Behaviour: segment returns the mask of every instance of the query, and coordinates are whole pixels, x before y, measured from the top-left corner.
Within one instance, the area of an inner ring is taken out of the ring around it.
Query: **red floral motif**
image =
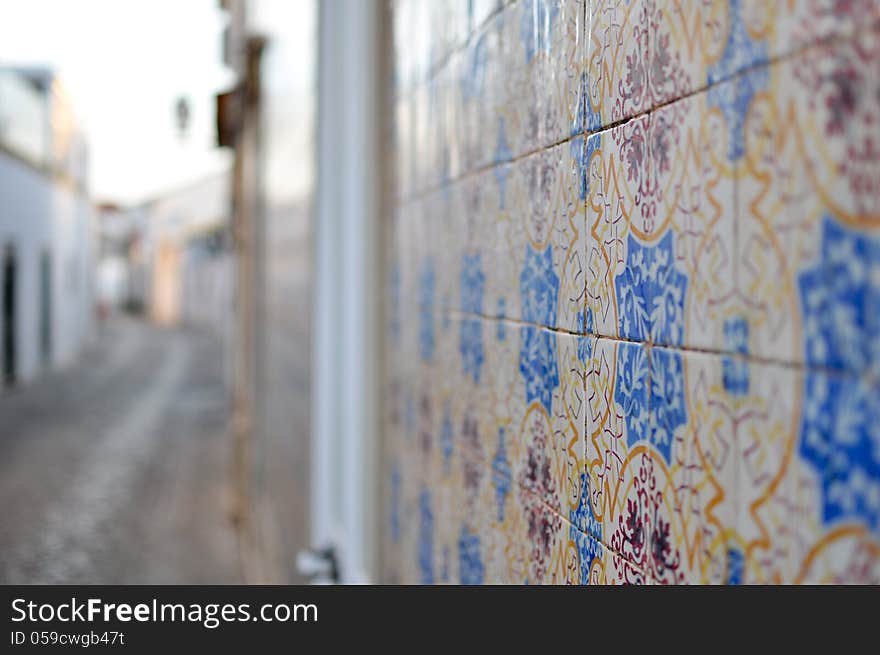
[[[431,401],[428,393],[423,393],[420,400],[420,414],[419,431],[419,442],[423,455],[427,456],[430,452],[432,441],[432,420]]]
[[[647,102],[648,88],[648,65],[645,59],[649,35],[645,29],[648,2],[641,2],[636,9],[640,15],[631,15],[628,25],[632,25],[631,37],[636,41],[636,47],[627,53],[625,63],[625,73],[617,83],[617,91],[611,117],[612,121],[617,121],[640,112],[649,106]],[[620,37],[625,40],[626,35]]]
[[[639,104],[644,97],[647,86],[645,64],[641,55],[641,48],[626,56],[626,74],[618,83],[618,94],[615,109],[615,116],[619,118],[624,116],[631,111],[624,108],[626,107]]]
[[[462,426],[462,454],[465,500],[468,508],[472,508],[476,505],[478,492],[484,469],[482,448],[480,440],[478,423],[473,409],[469,409],[464,416]]]
[[[648,106],[655,107],[676,98],[684,96],[690,89],[690,77],[682,65],[680,51],[672,54],[671,37],[667,30],[670,21],[663,17],[664,10],[668,11],[672,8],[662,3],[651,3],[653,9],[648,16],[646,32],[642,40],[647,44],[645,50],[648,60],[647,67],[647,98]]]
[[[526,439],[528,444],[525,463],[520,473],[520,483],[522,487],[555,506],[558,502],[558,496],[553,478],[551,452],[551,436],[545,415],[539,411],[533,409],[531,415],[526,424]]]
[[[547,572],[553,547],[562,526],[562,518],[549,508],[558,506],[558,495],[552,470],[551,436],[545,415],[538,411],[534,411],[526,424],[526,437],[528,444],[525,461],[519,475],[520,497],[525,512],[529,543],[531,547],[530,562],[530,579],[535,582],[543,581]]]
[[[646,120],[632,121],[610,132],[611,136],[618,143],[629,186],[633,194],[635,219],[639,230],[649,234],[655,230],[657,213],[662,201],[663,177],[669,173],[672,165],[671,158],[675,145],[681,137],[681,127],[686,109],[683,103],[676,103],[663,112],[654,113]]]
[[[617,556],[614,559],[614,568],[617,580],[623,584],[628,585],[644,585],[646,582],[645,574],[638,569],[630,562],[621,557]]]
[[[679,551],[672,545],[669,522],[662,517],[663,492],[658,488],[653,461],[649,455],[640,455],[639,469],[627,498],[625,510],[618,518],[617,527],[610,539],[611,549],[620,555],[614,562],[617,578],[625,583],[642,583],[646,574],[659,583],[684,583],[684,574],[681,570],[681,557]]]
[[[862,81],[855,67],[846,62],[845,65],[831,72],[828,76],[828,84],[831,88],[824,99],[828,110],[829,116],[825,126],[827,134],[843,134],[845,124],[854,118],[857,104],[857,97]]]
[[[843,147],[832,149],[839,154],[835,166],[837,174],[844,178],[852,194],[855,212],[864,215],[876,215],[880,209],[880,126],[877,109],[880,104],[880,76],[876,75],[877,63],[880,58],[880,39],[875,33],[868,32],[858,36],[848,43],[828,47],[821,55],[804,57],[795,68],[796,79],[803,85],[811,109],[823,117],[824,138],[833,143],[843,141]]]
[[[870,544],[866,541],[860,541],[842,569],[834,574],[830,582],[832,584],[880,584],[880,566],[878,566],[878,555],[875,544]]]
[[[388,386],[388,400],[387,404],[388,410],[388,421],[390,426],[398,427],[402,425],[402,414],[400,406],[402,403],[402,395],[400,391],[400,382],[399,377],[395,376],[390,379]]]
[[[542,506],[536,498],[527,503],[526,511],[528,530],[528,538],[531,545],[531,553],[529,565],[529,576],[531,582],[540,583],[545,582],[550,563],[551,553],[562,525],[561,517]]]

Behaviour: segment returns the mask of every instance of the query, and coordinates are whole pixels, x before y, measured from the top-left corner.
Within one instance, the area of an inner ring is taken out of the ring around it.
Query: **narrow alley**
[[[22,390],[0,396],[0,495],[4,500],[3,519],[0,523],[0,583],[156,583],[240,583],[238,545],[228,511],[232,497],[229,485],[230,443],[227,433],[228,405],[223,383],[223,352],[214,336],[190,330],[163,330],[129,318],[116,318],[107,323],[76,365],[48,376]]]

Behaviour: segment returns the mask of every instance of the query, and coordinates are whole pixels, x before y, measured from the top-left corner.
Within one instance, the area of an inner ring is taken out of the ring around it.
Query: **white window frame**
[[[380,356],[378,328],[380,317],[382,171],[383,167],[382,92],[386,88],[382,62],[385,4],[380,0],[322,0],[319,4],[318,110],[317,131],[318,180],[316,201],[313,335],[311,539],[314,549],[334,548],[341,583],[373,583],[378,581],[379,453],[379,404]]]

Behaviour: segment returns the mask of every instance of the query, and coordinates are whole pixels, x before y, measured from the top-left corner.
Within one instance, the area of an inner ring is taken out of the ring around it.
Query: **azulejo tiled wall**
[[[383,556],[386,580],[413,583],[645,583],[880,582],[880,0],[454,0],[425,2],[395,1],[395,210],[388,220]]]

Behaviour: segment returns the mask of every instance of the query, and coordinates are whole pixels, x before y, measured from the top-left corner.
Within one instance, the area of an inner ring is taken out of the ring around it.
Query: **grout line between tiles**
[[[449,310],[450,316],[455,319],[472,318],[491,323],[501,323],[516,327],[530,327],[573,337],[588,337],[675,351],[685,354],[690,353],[727,357],[752,363],[778,366],[784,368],[814,372],[843,377],[871,377],[869,370],[860,372],[837,369],[810,364],[804,361],[792,361],[752,354],[745,354],[735,351],[702,347],[670,344],[648,340],[640,340],[595,332],[576,332],[560,327],[549,326],[510,317],[502,317],[458,310]]]

